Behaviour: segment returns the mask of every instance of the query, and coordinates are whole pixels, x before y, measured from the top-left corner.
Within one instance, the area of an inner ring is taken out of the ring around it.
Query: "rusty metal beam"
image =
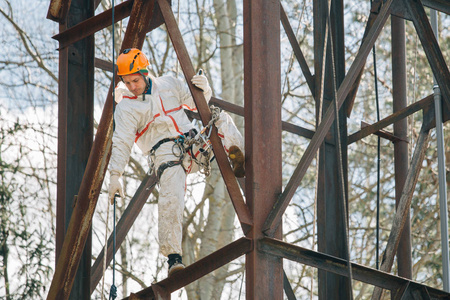
[[[296,298],[290,283],[288,278],[285,272],[283,270],[283,287],[286,297],[287,295],[288,300],[296,300]]]
[[[265,252],[271,255],[277,256],[294,261],[329,272],[343,276],[348,276],[348,269],[347,260],[327,254],[315,251],[287,243],[277,239],[267,237],[257,241],[256,246],[259,251]],[[396,288],[404,282],[404,279],[387,273],[381,272],[363,265],[352,263],[353,279],[367,283],[373,284],[391,290]]]
[[[151,288],[154,295],[154,298],[158,300],[171,300],[171,293],[166,290],[158,285],[159,284],[152,284]],[[135,297],[139,297],[138,295],[134,295]]]
[[[112,9],[103,12],[56,35],[52,37],[60,42],[59,47],[60,49],[65,47],[97,32],[111,25],[112,23]],[[114,12],[114,18],[116,22],[121,20],[129,16],[135,0],[128,0],[116,6]],[[148,23],[142,23],[147,33],[148,32],[160,26],[163,22],[159,7],[157,4],[153,10],[153,14]]]
[[[347,181],[347,119],[345,107],[340,109],[335,108],[335,113],[339,111],[338,115],[330,129],[319,150],[318,159],[317,200],[317,241],[318,251],[342,258],[350,257],[348,248],[347,211],[348,186]],[[326,0],[313,0],[314,24],[314,45],[316,92],[316,120],[320,120],[327,109],[336,105],[332,100],[336,98],[336,92],[345,77],[345,58],[343,12],[343,0],[338,0],[330,2]],[[352,299],[352,279],[320,270],[318,274],[318,299]],[[348,273],[351,274],[350,263]],[[347,106],[344,100],[343,106]]]
[[[281,140],[281,78],[280,55],[280,12],[281,4],[277,1],[254,0],[244,2],[243,10],[244,28],[244,82],[246,173],[245,191],[246,199],[254,220],[254,226],[247,236],[255,240],[263,236],[262,227],[265,220],[282,189]],[[271,299],[275,300],[283,299],[283,268],[281,259],[255,250],[246,255],[246,300]],[[278,239],[282,237],[281,225],[274,234]],[[261,140],[264,136],[264,147],[261,147]]]
[[[396,300],[417,299],[430,300],[432,299],[427,287],[413,282],[407,282],[404,287],[399,290],[395,295],[391,296],[391,299]]]
[[[240,116],[244,116],[244,107],[240,106],[218,98],[212,97],[209,103],[221,108],[229,112],[236,114]],[[282,130],[310,139],[314,136],[314,131],[305,128],[288,122],[282,121]]]
[[[157,182],[156,176],[154,175],[148,175],[144,178],[132,199],[130,201],[126,209],[122,215],[116,226],[116,251],[119,249],[127,234],[153,190]],[[96,259],[91,269],[90,293],[93,293],[103,274],[104,247]],[[111,233],[107,243],[107,249],[106,266],[110,263],[114,254],[113,251],[113,236]]]
[[[287,207],[298,186],[306,172],[316,153],[333,123],[335,116],[333,104],[331,104],[318,128],[287,185],[275,204],[264,225],[264,231],[267,235],[271,236],[279,225],[283,214]],[[363,67],[368,56],[377,38],[390,14],[390,8],[394,0],[388,0],[383,6],[373,26],[370,30],[366,40],[362,44],[360,49],[353,63],[337,92],[337,96],[335,101],[338,101],[338,108],[340,108],[349,92],[351,86],[355,81],[359,72]]]
[[[209,104],[211,105],[215,105],[220,108],[227,111],[243,117],[244,115],[244,107],[241,106],[227,101],[225,100],[214,97],[211,97]]]
[[[74,209],[67,231],[62,248],[61,254],[58,260],[47,298],[49,300],[64,300],[68,298],[74,281],[75,273],[81,257],[81,253],[87,239],[96,205],[106,171],[110,156],[112,131],[113,111],[113,106],[112,91],[114,87],[111,83],[100,122],[98,127],[97,132],[78,194],[78,200]],[[145,21],[150,19],[152,15],[155,1],[135,0],[130,19],[124,38],[122,49],[133,47],[141,48],[145,37]],[[120,79],[116,75],[116,82]]]
[[[95,58],[94,63],[96,68],[97,68],[101,69],[105,71],[112,72],[113,69],[112,64],[110,61],[102,60],[104,59]]]
[[[308,139],[312,139],[315,133],[313,130],[306,129],[306,128],[283,121],[282,122],[282,130],[301,136]]]
[[[375,135],[390,141],[394,143],[399,141],[403,141],[408,142],[407,138],[401,138],[388,131],[382,129],[375,132],[374,131],[374,135]],[[371,124],[361,121],[361,128],[363,128],[371,126]]]
[[[394,3],[394,4],[391,11],[391,16],[392,16],[404,19],[405,20],[411,21],[412,19],[410,14],[407,8],[403,3],[402,1],[398,1]]]
[[[378,131],[400,120],[405,118],[414,113],[420,110],[433,106],[433,95],[430,95],[414,103],[405,108],[400,110],[385,118],[379,121],[361,129],[361,130],[349,136],[348,141],[349,144],[353,143],[360,140],[365,137]]]
[[[189,284],[211,272],[221,267],[239,257],[247,253],[253,249],[253,243],[251,239],[243,237],[231,243],[226,246],[203,258],[163,280],[152,285],[152,287],[147,288],[135,293],[133,293],[134,297],[138,297],[140,299],[156,299],[153,290],[155,286],[169,293],[177,290]],[[126,297],[125,299],[131,299],[131,297]]]
[[[68,49],[65,49],[59,53],[58,103],[58,146],[57,169],[57,192],[56,215],[56,224],[55,261],[57,261],[60,255],[65,235],[66,219],[66,175],[67,169],[66,171],[68,141],[67,132],[68,125],[67,118],[69,104],[68,103],[68,86],[69,82],[67,78],[69,69],[68,64],[68,58],[69,56]],[[64,27],[64,25],[60,25],[60,27]]]
[[[63,24],[66,20],[67,15],[70,7],[71,1],[72,0],[51,0],[50,2],[49,9],[47,15],[47,19],[49,19],[61,23],[59,24]]]
[[[65,23],[66,17],[69,10],[71,4],[71,0],[51,0],[50,3],[48,12],[47,17],[49,19],[58,22],[62,24]],[[94,11],[99,5],[101,1],[102,0],[95,0],[94,3]]]
[[[424,5],[428,7],[447,14],[448,15],[450,15],[450,0],[424,0],[422,1],[423,5]]]
[[[402,109],[383,119],[378,122],[371,124],[367,126],[361,126],[361,130],[356,132],[349,136],[349,144],[356,142],[366,137],[371,134],[375,134],[382,129],[418,111],[423,110],[424,112],[434,108],[433,95],[430,95],[418,101],[403,109]],[[450,115],[448,110],[445,105],[443,108],[443,121],[445,122],[450,119]],[[435,117],[430,122],[425,125],[428,126],[424,129],[431,129],[435,127]],[[361,124],[366,124],[368,123],[361,122]],[[393,139],[397,139],[394,136]]]
[[[94,103],[94,69],[93,65],[95,44],[94,37],[90,37],[73,45],[65,51],[61,51],[59,57],[59,66],[60,70],[58,82],[59,86],[58,101],[58,171],[57,199],[56,256],[55,265],[62,252],[65,235],[77,198],[77,194],[81,183],[92,145],[94,130],[93,119]],[[70,294],[70,299],[85,300],[91,296],[88,292],[89,286],[92,247],[91,242],[91,230],[89,229],[87,235],[86,243],[81,255],[80,262],[77,268],[72,290]],[[63,30],[94,15],[93,1],[74,0],[64,23],[59,25],[59,30]]]
[[[312,139],[315,133],[313,130],[306,129],[306,128],[283,121],[282,122],[282,130],[301,136],[308,139]]]
[[[450,73],[446,62],[440,49],[426,13],[420,0],[401,0],[407,8],[411,16],[418,35],[434,75],[439,86],[445,103],[448,109],[450,109]]]
[[[313,75],[311,73],[305,58],[298,43],[297,39],[284,9],[280,2],[280,15],[282,24],[293,50],[307,83],[313,97],[315,97],[315,84]]]
[[[58,41],[59,41],[59,49],[66,47],[71,44],[95,33],[109,26],[111,26],[112,22],[112,9],[109,9],[78,24],[52,37]],[[131,12],[133,6],[134,0],[129,0],[124,2],[123,2],[116,6],[114,12],[114,18],[116,22],[117,22],[129,16]]]
[[[406,41],[405,20],[392,15],[391,18],[392,69],[393,108],[394,113],[407,107],[407,86],[406,63]],[[408,120],[405,118],[394,123],[394,135],[400,137],[400,140],[394,144],[394,162],[395,184],[395,191],[396,209],[399,203],[407,175],[409,162],[407,137],[408,135]],[[402,277],[412,279],[412,259],[410,214],[408,210],[403,231],[399,243],[397,254],[398,275]]]
[[[275,239],[266,237],[255,242],[257,249],[271,255],[277,256],[294,261],[323,270],[344,276],[348,276],[348,268],[346,260],[323,253],[315,251],[294,245]],[[425,288],[429,294],[433,299],[448,299],[450,294],[441,290],[426,286],[422,284],[400,277],[362,265],[356,263],[352,263],[352,271],[353,279],[390,290],[394,296],[399,294],[403,293],[408,285],[412,285],[415,287]]]
[[[191,83],[191,78],[196,74],[191,61],[172,11],[168,3],[164,0],[158,0],[168,33],[171,40],[190,90],[193,97],[201,119],[206,126],[211,118],[211,112],[207,103],[201,90],[197,88]],[[242,227],[243,232],[247,233],[253,225],[252,217],[248,208],[244,200],[235,176],[232,170],[226,154],[219,137],[217,134],[217,129],[214,125],[210,139],[219,168],[222,174],[223,179],[226,184],[232,202]]]
[[[404,185],[404,187],[399,201],[391,230],[383,257],[381,263],[380,270],[386,272],[390,272],[391,270],[395,255],[398,249],[398,247],[403,228],[406,221],[411,204],[413,194],[419,175],[425,155],[427,149],[430,132],[429,130],[423,130],[424,126],[422,126],[416,145],[414,152]],[[382,292],[382,288],[375,288],[372,297],[373,300],[380,299]]]

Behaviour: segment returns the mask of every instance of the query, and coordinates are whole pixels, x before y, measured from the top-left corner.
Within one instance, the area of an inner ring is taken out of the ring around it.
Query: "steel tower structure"
[[[310,71],[282,5],[278,1],[244,0],[244,71],[245,93],[244,108],[213,97],[210,103],[245,117],[246,174],[244,199],[219,140],[213,131],[212,139],[215,155],[243,232],[243,237],[189,266],[184,270],[143,290],[131,294],[127,299],[170,299],[170,293],[192,282],[242,255],[246,256],[246,299],[283,299],[283,289],[288,299],[295,299],[287,277],[283,273],[282,260],[287,259],[319,269],[319,299],[352,299],[351,279],[375,285],[373,299],[379,299],[381,289],[390,290],[393,299],[450,299],[449,293],[411,281],[411,249],[409,219],[411,200],[428,144],[430,130],[435,126],[433,94],[406,107],[406,79],[404,45],[405,35],[404,20],[412,20],[442,94],[444,123],[449,119],[450,97],[450,73],[424,10],[424,6],[450,14],[450,0],[373,0],[363,40],[352,66],[345,72],[343,0],[332,0],[330,8],[327,0],[314,0],[314,76]],[[56,268],[47,299],[88,299],[102,277],[101,264],[105,256],[109,264],[113,255],[111,236],[106,253],[101,252],[94,264],[90,265],[90,240],[92,219],[110,156],[113,117],[112,83],[93,144],[93,81],[94,67],[112,70],[111,64],[94,57],[94,33],[112,24],[112,10],[93,15],[101,0],[51,0],[47,17],[60,23],[60,33],[54,37],[59,43],[59,118]],[[395,142],[395,161],[397,209],[380,271],[354,263],[348,259],[347,206],[347,145],[374,133]],[[366,60],[376,40],[390,16],[392,29],[394,110],[393,114],[348,136],[346,123],[351,111]],[[168,0],[126,0],[114,8],[114,21],[130,18],[121,48],[142,47],[145,34],[164,23],[186,78],[194,76],[194,70]],[[283,242],[281,222],[284,213],[307,169],[319,151],[318,252]],[[286,32],[311,93],[317,103],[323,104],[323,109],[317,109],[318,122],[315,132],[281,121],[280,28]],[[286,186],[281,185],[281,133],[283,129],[311,140]],[[143,181],[117,225],[117,246],[121,244],[149,195],[156,180],[154,176],[149,176]],[[405,117],[423,111],[423,123],[411,162],[404,161],[407,139]],[[190,90],[195,100],[201,121],[206,125],[212,115],[202,93],[188,81]],[[399,276],[389,274],[398,250]],[[256,147],[261,136],[267,141],[266,147]],[[393,133],[386,132],[382,128],[395,123]]]

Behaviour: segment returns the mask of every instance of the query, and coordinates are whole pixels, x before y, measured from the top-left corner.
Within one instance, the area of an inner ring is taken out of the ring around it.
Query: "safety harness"
[[[209,140],[212,131],[211,126],[219,119],[220,113],[220,109],[214,106],[210,106],[212,117],[208,124],[199,132],[195,129],[191,129],[190,131],[176,137],[170,138],[165,138],[157,142],[151,149],[148,156],[149,170],[150,175],[155,172],[159,181],[165,169],[175,166],[181,165],[186,155],[189,155],[194,162],[199,166],[199,172],[209,177],[211,169],[210,164],[214,158],[214,156],[210,159],[212,150],[211,144]],[[156,151],[161,145],[168,142],[173,142],[172,151],[173,155],[178,158],[178,160],[170,161],[163,163],[155,171],[155,163],[154,165]],[[195,145],[199,146],[199,151],[201,155],[206,157],[209,159],[198,159],[193,150]]]

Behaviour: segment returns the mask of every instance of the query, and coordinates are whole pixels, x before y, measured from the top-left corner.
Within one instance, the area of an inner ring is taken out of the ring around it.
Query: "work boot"
[[[232,164],[233,171],[236,177],[241,178],[245,176],[245,158],[243,153],[239,147],[234,145],[230,147],[229,152],[229,158]]]
[[[178,254],[169,254],[168,256],[169,260],[168,261],[169,267],[168,272],[168,276],[170,276],[178,271],[179,271],[185,268],[184,264],[182,262],[182,257]]]

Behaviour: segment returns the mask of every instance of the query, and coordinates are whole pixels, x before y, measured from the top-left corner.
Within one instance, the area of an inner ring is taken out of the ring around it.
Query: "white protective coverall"
[[[109,169],[111,174],[115,173],[121,176],[129,159],[132,147],[134,142],[140,148],[144,155],[148,155],[152,147],[159,141],[165,138],[173,138],[189,131],[193,126],[183,109],[197,111],[192,96],[184,83],[178,79],[170,76],[156,77],[151,76],[151,85],[146,95],[135,96],[128,90],[124,83],[120,82],[116,87],[115,98],[117,104],[114,115],[115,127],[113,138],[112,152]],[[160,185],[158,207],[159,218],[158,227],[158,234],[160,245],[160,252],[166,256],[175,253],[181,254],[182,230],[182,222],[186,184],[186,174],[197,170],[194,162],[190,161],[188,164],[178,165],[165,169],[160,179]],[[222,111],[219,118],[215,123],[226,151],[234,144],[243,150],[243,139],[230,116]],[[164,162],[180,160],[172,152],[173,142],[165,142],[156,150],[154,159],[155,171]],[[208,103],[212,93],[208,85],[208,90],[203,92]]]

